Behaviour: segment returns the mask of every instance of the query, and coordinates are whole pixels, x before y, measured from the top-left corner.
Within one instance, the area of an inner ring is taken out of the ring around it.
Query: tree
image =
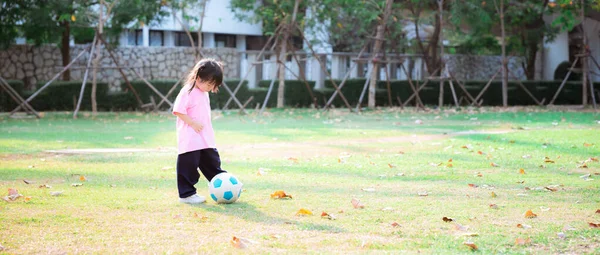
[[[97,24],[99,2],[95,0],[48,0],[44,1],[28,0],[4,0],[1,4],[0,15],[0,46],[7,47],[12,45],[17,37],[25,37],[28,42],[38,45],[45,43],[56,43],[61,49],[62,60],[64,67],[71,61],[69,43],[73,32],[89,29]],[[108,17],[107,30],[109,37],[115,38],[126,28],[132,24],[143,23],[148,23],[154,20],[158,20],[168,13],[160,8],[166,2],[160,1],[126,0],[128,1],[108,0],[106,2],[114,5],[112,15]],[[70,74],[68,70],[63,74],[63,80],[70,80]]]

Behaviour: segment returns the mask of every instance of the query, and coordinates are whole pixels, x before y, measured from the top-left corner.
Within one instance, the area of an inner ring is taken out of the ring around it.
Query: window
[[[215,34],[215,46],[218,48],[236,48],[236,37],[235,35],[223,34]]]
[[[150,30],[149,39],[150,39],[149,46],[164,46],[164,35],[163,31],[154,30]]]
[[[174,41],[175,46],[186,47],[191,47],[192,45],[186,32],[175,32],[175,36]],[[196,32],[191,32],[192,37],[194,41],[194,46],[198,47],[198,37]]]
[[[143,45],[143,37],[142,30],[129,30],[128,33],[128,45],[140,46]]]

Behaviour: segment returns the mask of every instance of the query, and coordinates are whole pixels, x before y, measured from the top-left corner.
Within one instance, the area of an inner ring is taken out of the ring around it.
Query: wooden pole
[[[21,104],[25,101],[19,94],[16,90],[9,85],[7,81],[0,77],[0,87],[4,88],[9,95],[17,104]],[[38,119],[42,117],[39,114],[29,103],[25,102],[24,105],[25,109],[30,112],[34,114]]]
[[[567,73],[561,84],[551,100],[548,104],[549,105],[553,105],[559,94],[565,85],[572,72],[573,69],[576,65],[580,58],[578,56],[573,63],[571,67]]]
[[[508,106],[508,63],[506,55],[506,43],[505,24],[504,13],[505,15],[504,8],[504,0],[500,0],[500,8],[499,12],[500,12],[501,26],[501,30],[502,62],[502,92],[503,106],[506,107]]]
[[[75,109],[73,114],[73,118],[77,120],[77,114],[80,108],[86,84],[90,66],[91,62],[94,52],[97,41],[97,36],[95,35],[93,40],[91,49],[89,53],[89,56],[82,84],[80,91],[79,98]]]
[[[363,87],[363,89],[359,98],[355,111],[358,112],[360,111],[360,106],[362,102],[366,91],[370,84],[370,80],[372,77],[372,73],[375,72],[374,68],[373,68],[369,70],[369,72],[366,77],[368,77],[367,78]]]
[[[271,84],[270,82],[269,88],[267,93],[263,104],[260,110],[259,115],[261,115],[266,107],[268,100],[272,91],[274,83],[276,79],[272,79]]]
[[[339,90],[340,92],[343,86],[344,86],[346,81],[349,77],[352,71],[356,68],[357,64],[357,62],[354,62],[346,74],[339,86]],[[322,109],[324,110],[328,108],[329,106],[333,101],[337,95],[338,94],[338,90],[337,91],[336,89],[330,98]],[[358,55],[359,60],[366,49],[367,48],[368,42],[366,42],[361,50]]]
[[[325,66],[314,50],[311,43],[308,40],[304,35],[304,33],[300,27],[299,26],[295,26],[298,30],[305,43],[307,43],[308,46],[311,51],[312,55],[317,59],[320,65],[323,72],[329,77],[330,81],[336,90],[339,94],[346,106],[352,112],[352,108],[343,94],[340,89],[334,81],[330,74],[327,70]]]
[[[494,80],[497,75],[502,71],[502,66],[492,77],[480,92],[473,101],[472,105],[476,103],[479,106],[481,106],[481,103],[479,103],[479,100],[487,90]]]
[[[589,60],[587,56],[588,54],[587,50],[586,50],[588,46],[586,33],[585,32],[585,24],[586,26],[585,17],[585,1],[581,0],[581,16],[582,22],[581,24],[583,41],[582,50],[582,54],[587,55],[583,56],[582,63],[582,70],[583,74],[582,85],[582,105],[585,107],[588,103],[588,93],[587,89],[588,83],[588,74],[589,70],[588,63]]]
[[[247,114],[244,107],[240,102],[235,96],[231,90],[230,89],[228,85],[227,85],[223,80],[222,85],[230,95],[238,106],[240,107],[240,111],[245,114]]]
[[[275,30],[261,50],[256,59],[258,59],[257,60],[261,58],[270,42],[275,38],[275,36],[279,31],[280,30],[283,23],[281,23]],[[233,93],[235,95],[241,87],[241,84],[242,86],[244,80],[246,80],[248,76],[255,66],[256,65],[252,64],[247,71],[245,77],[242,79],[240,81],[234,90]],[[223,109],[227,109],[228,106],[232,100],[232,98],[229,98],[225,105],[224,104]],[[273,51],[273,49],[276,44],[273,44],[272,48],[271,46],[271,51]]]
[[[286,67],[290,72],[293,75],[299,80],[303,81],[311,98],[312,103],[313,102],[315,109],[319,108],[316,97],[314,96],[313,91],[307,81],[305,75],[301,71],[297,76],[291,69]],[[298,65],[300,65],[300,61],[298,59],[292,46],[290,42],[288,40],[288,43],[290,47],[293,51],[292,52],[292,56]]]
[[[54,81],[64,72],[68,69],[69,69],[72,64],[86,52],[91,46],[92,45],[88,46],[66,66],[49,81],[33,94],[22,103],[14,109],[11,111],[10,115],[12,115],[17,111],[23,107],[24,103],[27,103],[34,99],[34,98],[46,88]]]
[[[128,87],[131,90],[135,97],[138,103],[138,106],[141,106],[143,103],[137,92],[133,86],[132,86],[127,77],[120,66],[116,58],[113,54],[111,49],[107,47],[107,51],[109,55],[115,64],[120,73]],[[102,35],[98,33],[98,38],[104,45],[108,45],[107,44]]]
[[[160,97],[164,100],[166,101],[166,103],[173,107],[173,103],[171,102],[159,91],[149,82],[137,72],[134,68],[130,68],[144,83]]]

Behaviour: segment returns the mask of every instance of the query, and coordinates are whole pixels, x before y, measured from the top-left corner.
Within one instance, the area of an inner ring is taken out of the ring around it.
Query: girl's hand
[[[200,133],[203,129],[203,125],[197,122],[193,121],[190,125],[197,133]]]

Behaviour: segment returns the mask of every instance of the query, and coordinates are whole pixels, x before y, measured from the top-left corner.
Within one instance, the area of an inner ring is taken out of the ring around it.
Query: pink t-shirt
[[[209,148],[216,148],[215,137],[211,119],[211,114],[210,101],[208,92],[203,92],[199,89],[195,88],[189,93],[189,85],[185,85],[180,91],[174,103],[173,110],[173,114],[176,112],[188,115],[192,119],[200,123],[203,127],[202,131],[198,133],[190,126],[178,117],[177,118],[176,123],[178,147],[178,154],[182,154],[187,152]]]

